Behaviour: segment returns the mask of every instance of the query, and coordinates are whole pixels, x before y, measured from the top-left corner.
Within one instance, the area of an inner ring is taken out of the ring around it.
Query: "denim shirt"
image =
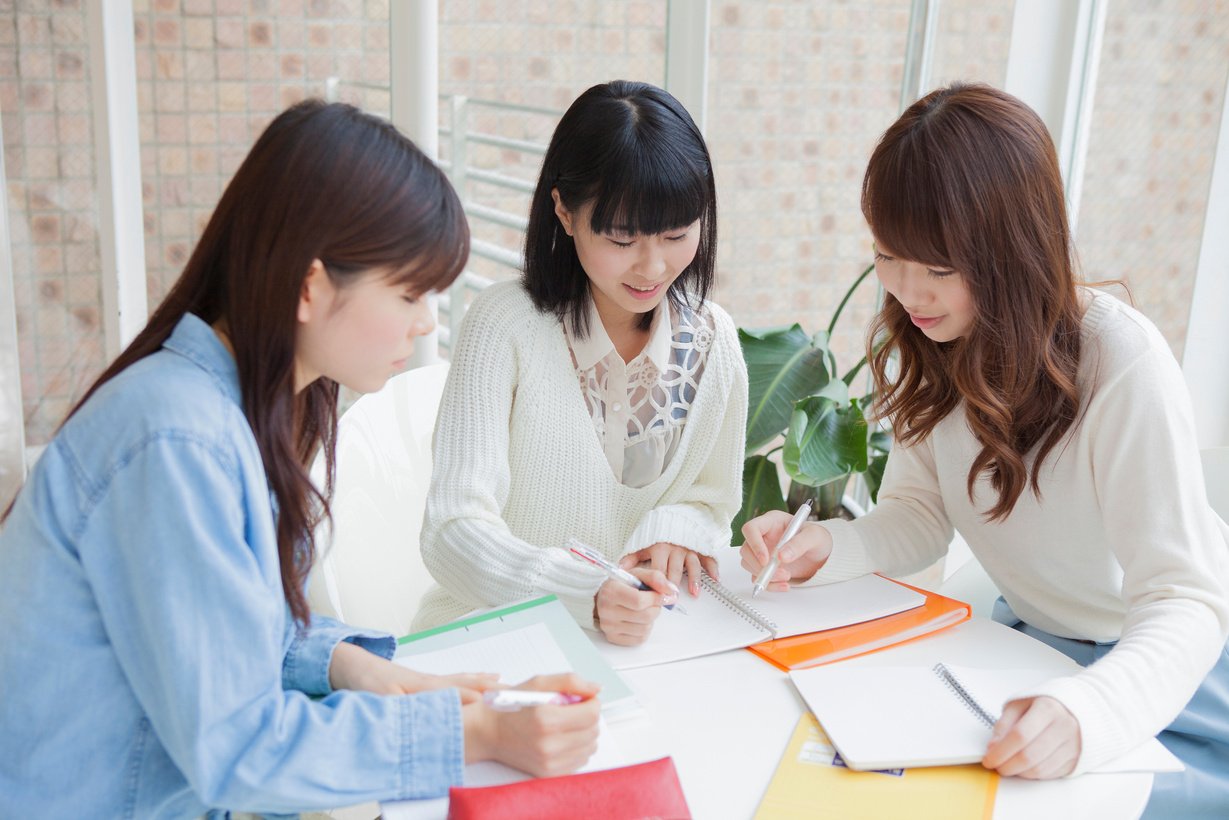
[[[0,536],[0,817],[194,817],[212,809],[290,813],[377,800],[437,797],[462,780],[463,748],[460,702],[454,689],[397,697],[329,689],[328,667],[334,646],[346,639],[388,657],[395,646],[390,636],[358,631],[315,615],[308,630],[298,629],[283,598],[270,491],[257,445],[242,410],[235,361],[206,323],[186,314],[161,350],[134,364],[103,386],[59,432],[34,468]]]

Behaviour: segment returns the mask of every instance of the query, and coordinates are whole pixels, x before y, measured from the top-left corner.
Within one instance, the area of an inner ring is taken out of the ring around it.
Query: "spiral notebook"
[[[988,669],[938,663],[931,666],[898,667],[837,664],[792,672],[791,680],[847,765],[862,771],[978,763],[985,754],[993,726],[1006,702],[1063,672],[1052,669]],[[1132,751],[1096,770],[1102,772],[1149,771],[1179,771],[1183,765],[1154,738]]]
[[[706,574],[702,577],[700,598],[692,598],[685,590],[680,597],[689,614],[664,612],[655,621],[649,638],[638,647],[615,646],[599,636],[595,639],[602,654],[614,669],[627,669],[675,661],[744,647],[772,639],[831,629],[880,618],[924,605],[926,598],[922,593],[877,575],[868,575],[839,583],[810,587],[796,587],[786,592],[764,592],[752,601],[752,578],[741,566],[738,549],[728,548],[717,554],[720,583]]]

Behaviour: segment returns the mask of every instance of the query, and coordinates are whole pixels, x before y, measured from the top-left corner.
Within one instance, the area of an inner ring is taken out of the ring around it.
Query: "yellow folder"
[[[826,820],[879,820],[883,818],[908,817],[912,820],[991,820],[999,775],[978,765],[893,770],[885,772],[859,772],[845,768],[814,716],[806,712],[800,719],[755,816],[756,820]]]

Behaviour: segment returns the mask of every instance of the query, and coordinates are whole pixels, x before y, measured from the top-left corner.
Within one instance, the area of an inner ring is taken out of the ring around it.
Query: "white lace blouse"
[[[625,364],[606,331],[591,301],[587,337],[579,339],[568,321],[563,324],[579,382],[595,431],[616,480],[632,488],[644,487],[660,477],[676,452],[714,337],[715,323],[709,313],[662,303],[655,311],[648,342],[641,353]]]

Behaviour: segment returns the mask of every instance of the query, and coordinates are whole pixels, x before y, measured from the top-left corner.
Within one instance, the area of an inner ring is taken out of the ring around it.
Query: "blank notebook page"
[[[790,678],[848,765],[857,769],[886,769],[970,763],[982,760],[992,729],[981,722],[966,704],[931,667],[844,667],[839,664],[792,672]],[[980,705],[997,720],[1005,703],[1015,694],[1054,676],[1054,672],[1030,669],[980,669],[949,665],[949,669]]]
[[[762,591],[758,597],[752,598],[753,582],[750,575],[741,565],[739,550],[731,548],[718,551],[720,583],[778,626],[774,637],[779,638],[836,628],[880,618],[923,605],[926,597],[915,591],[877,575],[866,575],[838,583],[806,587],[794,587],[784,592]],[[690,600],[684,595],[684,602]]]

